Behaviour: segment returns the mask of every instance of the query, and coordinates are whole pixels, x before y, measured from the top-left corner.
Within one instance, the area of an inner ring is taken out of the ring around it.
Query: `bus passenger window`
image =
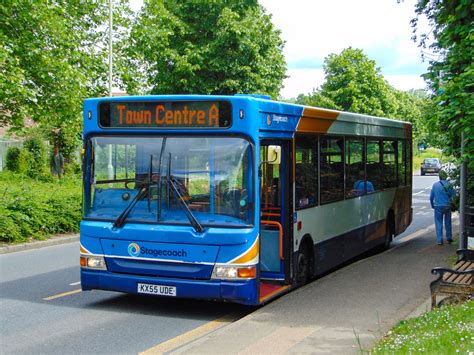
[[[344,148],[343,138],[329,137],[320,137],[320,193],[321,203],[325,203],[338,201],[344,199],[344,178],[343,155],[343,146]]]
[[[405,176],[406,153],[405,148],[405,141],[398,141],[398,147],[397,151],[398,155],[398,185],[403,187],[406,183]]]
[[[346,140],[346,153],[345,158],[346,180],[346,197],[350,197],[359,196],[365,194],[365,183],[364,148],[364,139],[359,139],[351,138]]]
[[[406,179],[406,185],[411,185],[412,183],[412,163],[411,159],[412,155],[412,149],[411,142],[405,142],[405,149],[406,155],[405,153],[406,161],[405,165],[406,173],[405,175]]]
[[[315,206],[318,204],[318,182],[317,141],[317,136],[298,136],[296,139],[296,174],[295,189],[296,199],[295,203],[297,209],[305,208]]]
[[[375,191],[378,191],[382,189],[381,168],[381,162],[380,155],[381,151],[380,146],[380,141],[367,141],[367,157],[366,170],[367,180],[371,182]]]
[[[383,143],[383,188],[387,188],[396,187],[397,181],[396,163],[396,159],[395,154],[397,141],[388,141],[384,140]]]

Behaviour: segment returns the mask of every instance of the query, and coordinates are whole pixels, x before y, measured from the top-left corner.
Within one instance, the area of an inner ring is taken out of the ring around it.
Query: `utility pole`
[[[464,132],[461,132],[461,156],[460,179],[460,193],[459,224],[459,248],[463,249],[467,247],[467,241],[465,227],[466,205],[466,163],[464,157]]]
[[[113,19],[113,0],[109,0],[109,51],[108,55],[109,63],[109,97],[112,97],[112,88],[113,68],[112,61],[113,57],[112,44]],[[108,151],[108,165],[107,169],[108,173],[108,179],[112,181],[114,173],[114,168],[112,162],[112,146],[113,145],[109,144]]]

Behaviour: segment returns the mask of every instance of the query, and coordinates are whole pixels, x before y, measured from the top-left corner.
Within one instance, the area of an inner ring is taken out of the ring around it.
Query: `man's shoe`
[[[452,244],[453,242],[452,238],[451,240],[447,240],[448,245],[449,244]]]
[[[443,245],[443,242],[438,242],[437,245]]]

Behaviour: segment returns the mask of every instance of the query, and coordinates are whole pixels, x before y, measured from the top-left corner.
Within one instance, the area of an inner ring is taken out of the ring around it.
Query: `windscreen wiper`
[[[165,136],[162,141],[162,144],[159,157],[159,161],[158,174],[159,178],[157,186],[158,194],[157,198],[158,202],[157,207],[157,221],[159,221],[161,216],[161,208],[162,210],[161,201],[162,181],[161,175],[162,176],[161,170],[162,172],[162,164],[163,154],[165,150],[167,138]]]
[[[170,206],[170,196],[169,192],[170,186],[178,198],[177,199],[182,206],[185,214],[194,228],[198,233],[203,233],[204,229],[189,208],[176,185],[175,179],[171,174],[171,152],[169,155],[166,180],[168,185],[167,200],[168,198],[168,209]]]
[[[142,198],[146,195],[147,191],[147,187],[142,187],[125,209],[115,221],[113,225],[113,228],[118,228],[122,227],[124,223],[126,218],[141,198]]]
[[[169,176],[168,180],[169,186],[171,186],[176,195],[178,200],[182,206],[185,213],[190,222],[194,228],[198,233],[203,233],[204,229],[200,223],[198,221],[192,212],[189,208],[176,185],[176,183],[174,177],[170,176]]]

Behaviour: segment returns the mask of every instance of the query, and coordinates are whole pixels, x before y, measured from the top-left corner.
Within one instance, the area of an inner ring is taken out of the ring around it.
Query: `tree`
[[[472,20],[474,16],[474,8],[471,1],[459,0],[444,1],[440,0],[419,0],[416,7],[416,12],[418,16],[426,15],[432,27],[429,34],[423,33],[420,38],[414,37],[424,49],[429,48],[436,59],[429,60],[429,68],[425,78],[433,92],[433,99],[437,108],[430,120],[431,129],[444,138],[444,147],[459,156],[461,131],[465,133],[465,154],[464,159],[468,162],[470,169],[474,168],[474,66],[473,62],[474,54],[474,45],[472,27]],[[417,29],[417,19],[413,19],[414,33]],[[432,37],[434,42],[428,44]]]
[[[327,108],[399,119],[411,122],[413,126],[413,133],[415,141],[437,145],[439,141],[439,135],[432,133],[427,124],[427,118],[433,114],[433,105],[425,90],[412,90],[405,92],[395,89],[386,82],[376,65],[375,61],[371,60],[359,49],[347,48],[339,54],[331,54],[324,60],[325,80],[320,89],[315,90],[309,95],[302,94],[297,97],[296,103]]]
[[[170,94],[215,94],[260,93],[277,97],[285,75],[286,66],[282,52],[283,42],[271,22],[270,18],[256,0],[243,1],[201,2],[170,0],[146,1],[132,28],[126,57],[121,65],[124,80],[128,92],[137,93]]]
[[[49,132],[62,127],[63,136],[73,138],[61,140],[67,153],[73,150],[73,145],[77,144],[82,120],[82,105],[85,97],[105,95],[107,84],[107,47],[105,43],[104,29],[108,18],[108,9],[105,3],[76,0],[66,1],[20,0],[5,0],[0,3],[0,125],[10,125],[14,130],[22,131],[24,118],[31,118]],[[115,17],[119,19],[128,6],[122,0],[117,3]]]
[[[344,111],[348,111],[379,116],[393,116],[396,112],[396,106],[394,94],[392,89],[384,79],[374,60],[370,60],[361,49],[345,48],[340,54],[331,54],[325,58],[323,67],[325,72],[326,80],[321,89],[321,94],[331,100]]]
[[[330,98],[324,95],[321,90],[315,89],[313,92],[307,95],[301,94],[296,98],[295,103],[310,106],[321,107],[338,110],[342,110],[342,107],[338,105]]]

